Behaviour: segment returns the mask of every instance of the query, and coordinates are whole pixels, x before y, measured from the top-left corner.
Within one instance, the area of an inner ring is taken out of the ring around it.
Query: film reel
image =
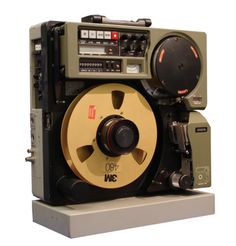
[[[67,110],[64,117],[61,129],[61,144],[65,158],[69,166],[74,173],[83,180],[93,185],[104,188],[118,188],[129,184],[142,175],[151,162],[153,156],[156,148],[157,140],[157,126],[154,114],[150,106],[144,97],[135,89],[123,84],[114,83],[110,84],[105,84],[94,87],[88,90],[76,97]]]
[[[201,71],[201,67],[200,56],[197,48],[195,44],[186,38],[178,36],[170,36],[159,43],[158,47],[155,52],[153,58],[153,64],[152,69],[155,76],[169,94],[176,96],[184,96],[190,93],[196,86],[199,80]]]

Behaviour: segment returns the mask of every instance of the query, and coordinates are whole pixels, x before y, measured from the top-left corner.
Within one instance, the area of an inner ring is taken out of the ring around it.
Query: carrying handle
[[[100,15],[90,15],[82,18],[81,19],[82,22],[97,23],[109,24],[122,25],[137,26],[150,27],[152,23],[151,20],[151,19],[146,18],[138,19],[135,23],[135,21],[115,20],[111,20],[104,16]]]

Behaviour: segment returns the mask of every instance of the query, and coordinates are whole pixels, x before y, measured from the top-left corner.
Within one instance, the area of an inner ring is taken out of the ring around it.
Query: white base
[[[215,208],[214,194],[195,191],[182,195],[162,195],[150,197],[134,197],[118,199],[107,201],[65,206],[50,206],[38,200],[36,201],[32,201],[33,217],[33,221],[37,223],[71,238],[100,233],[124,229],[141,226],[177,220],[206,215],[214,214]]]

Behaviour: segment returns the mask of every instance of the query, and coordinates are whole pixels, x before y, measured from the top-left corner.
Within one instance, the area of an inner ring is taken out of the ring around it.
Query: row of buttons
[[[85,63],[81,62],[80,65],[80,67],[101,67],[104,65],[101,63]]]
[[[119,38],[119,36],[118,32],[110,31],[104,31],[88,30],[81,30],[80,34],[81,38],[98,39],[116,40],[120,39]]]

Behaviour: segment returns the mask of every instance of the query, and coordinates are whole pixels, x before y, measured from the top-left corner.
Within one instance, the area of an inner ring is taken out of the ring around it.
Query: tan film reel
[[[155,116],[150,106],[144,97],[137,91],[133,88],[126,85],[115,83],[100,85],[86,91],[74,99],[64,116],[61,131],[61,144],[66,161],[74,173],[83,180],[93,185],[104,188],[118,188],[129,184],[138,178],[146,169],[150,163],[155,151],[157,140],[157,128]],[[139,139],[137,145],[130,153],[112,157],[105,154],[98,145],[96,137],[98,128],[103,119],[112,115],[117,115],[135,123],[139,132]]]

